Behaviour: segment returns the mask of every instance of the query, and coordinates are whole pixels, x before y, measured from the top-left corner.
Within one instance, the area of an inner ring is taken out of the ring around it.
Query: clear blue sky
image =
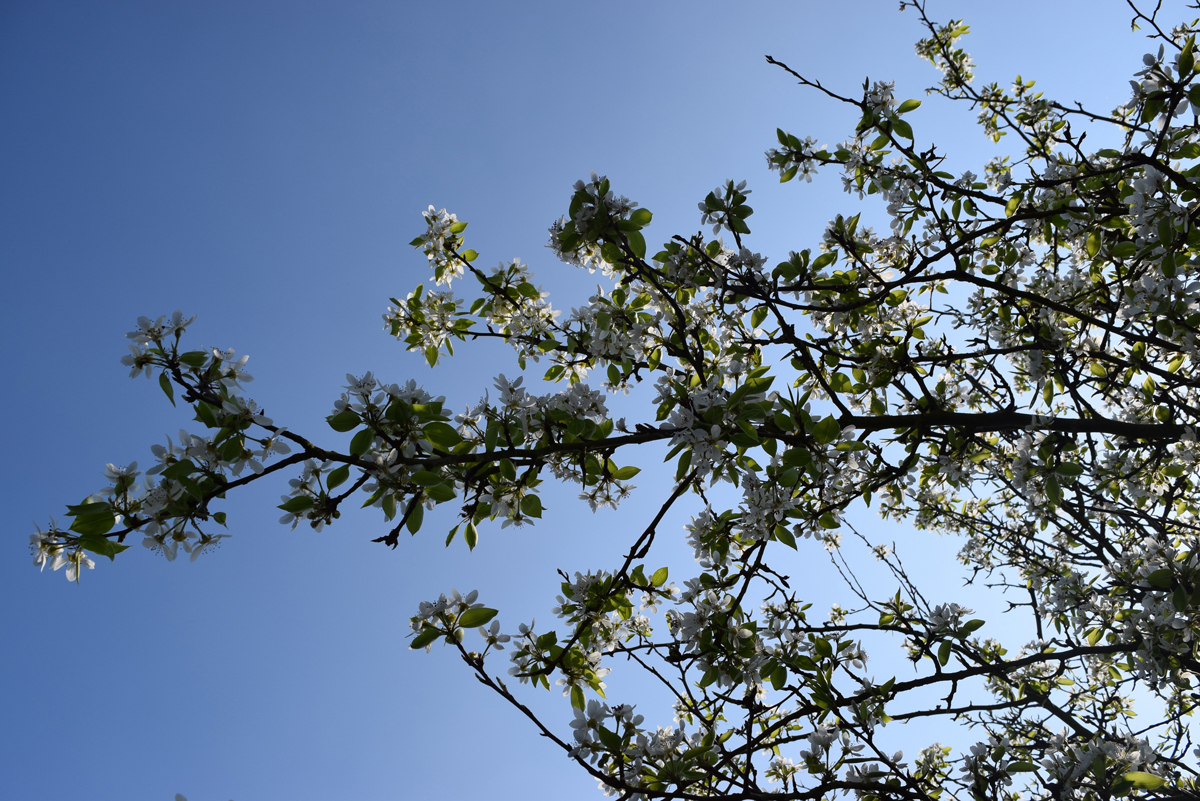
[[[322,422],[348,371],[421,382],[458,408],[477,399],[496,372],[517,372],[506,351],[479,345],[433,372],[380,330],[386,300],[425,279],[424,258],[407,247],[430,203],[470,220],[469,240],[486,264],[518,257],[530,263],[561,309],[584,302],[595,279],[554,262],[544,247],[547,225],[565,211],[571,184],[594,168],[656,215],[652,242],[699,228],[695,203],[724,178],[748,179],[755,190],[752,247],[773,258],[813,244],[826,219],[860,206],[837,192],[837,176],[803,187],[776,185],[762,158],[778,126],[831,143],[848,137],[852,119],[763,62],[766,53],[849,93],[865,78],[895,79],[900,97],[920,97],[936,74],[912,54],[918,19],[889,2],[420,3],[414,2],[6,2],[0,4],[0,338],[9,343],[4,356],[0,568],[0,798],[13,799],[295,799],[568,799],[597,797],[593,784],[510,710],[488,696],[449,653],[411,654],[405,647],[406,622],[419,601],[456,587],[501,608],[505,627],[548,614],[558,587],[553,569],[611,568],[631,529],[643,525],[665,480],[646,470],[640,494],[619,512],[592,516],[561,492],[542,526],[521,531],[486,529],[477,552],[441,547],[441,522],[391,552],[369,542],[381,529],[375,515],[353,515],[322,535],[277,525],[278,486],[229,502],[231,540],[193,564],[169,564],[139,547],[87,573],[80,587],[31,567],[26,544],[34,526],[103,485],[103,463],[150,462],[149,445],[189,424],[152,383],[126,379],[124,335],[138,315],[198,314],[191,341],[250,353],[251,394],[282,425],[338,443]],[[929,2],[936,17],[965,16],[976,30],[967,41],[984,81],[1034,77],[1053,96],[1109,108],[1123,101],[1144,44],[1128,32],[1126,7],[1117,1],[972,3]],[[979,169],[992,152],[967,113],[929,104],[911,117],[921,138],[954,152],[954,169]],[[570,709],[543,694],[533,700],[565,729]],[[661,559],[691,561],[678,536]]]

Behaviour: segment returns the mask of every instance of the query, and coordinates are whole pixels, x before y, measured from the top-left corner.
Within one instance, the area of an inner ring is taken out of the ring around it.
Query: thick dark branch
[[[1133,423],[1101,417],[1087,419],[1065,418],[1051,418],[1020,412],[1007,410],[998,412],[971,413],[957,412],[938,412],[926,414],[865,416],[844,415],[837,420],[842,427],[852,426],[861,431],[912,429],[949,428],[969,433],[1016,430],[1040,430],[1079,434],[1110,434],[1132,440],[1175,441],[1183,437],[1185,426],[1178,424]]]

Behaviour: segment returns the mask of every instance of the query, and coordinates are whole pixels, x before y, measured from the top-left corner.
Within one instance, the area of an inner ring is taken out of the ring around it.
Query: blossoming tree
[[[200,429],[153,448],[157,461],[140,481],[136,466],[107,468],[111,485],[67,511],[72,523],[33,535],[35,563],[78,573],[138,542],[174,560],[182,548],[193,560],[223,537],[225,494],[279,472],[292,476],[281,523],[323,528],[351,498],[380,510],[383,545],[422,529],[425,511],[446,503],[459,510],[458,535],[473,549],[483,528],[536,522],[545,479],[577,484],[589,506],[616,505],[630,490],[640,445],[668,447],[674,488],[613,564],[563,580],[554,627],[505,629],[474,592],[423,603],[411,622],[414,650],[445,642],[477,677],[620,798],[822,798],[903,799],[1096,798],[1196,785],[1188,721],[1196,706],[1200,617],[1200,377],[1200,228],[1200,86],[1193,23],[1165,29],[1155,13],[1133,12],[1155,45],[1137,71],[1130,101],[1107,113],[1056,103],[1019,78],[1011,87],[974,85],[961,22],[934,23],[921,3],[906,0],[928,30],[916,49],[943,74],[933,92],[973,108],[989,138],[1016,146],[972,175],[944,172],[944,156],[911,125],[918,100],[897,101],[891,83],[865,83],[861,94],[841,94],[772,60],[801,84],[862,114],[849,139],[832,148],[781,130],[766,160],[784,183],[833,167],[856,200],[885,205],[889,231],[872,231],[855,213],[836,216],[820,241],[772,264],[752,249],[747,184],[727,181],[699,203],[707,233],[669,237],[657,250],[646,245],[652,215],[595,175],[576,184],[566,216],[551,227],[550,246],[563,262],[604,275],[609,287],[562,315],[519,262],[481,270],[455,215],[429,208],[420,238],[436,288],[418,288],[386,311],[388,330],[437,367],[459,343],[494,337],[512,346],[522,371],[536,362],[550,392],[499,376],[495,395],[456,415],[423,388],[352,377],[327,422],[352,438],[341,450],[275,424],[243,393],[245,357],[186,348],[184,316],[140,319],[124,363],[193,410]],[[874,548],[895,582],[876,593],[838,553],[850,506],[861,501],[887,519],[959,536],[964,570],[1004,591],[1025,639],[1005,644],[980,634],[985,623],[951,600],[931,602],[886,547]],[[818,621],[790,578],[794,550],[829,548],[846,579],[847,606]],[[604,678],[615,661],[645,674],[674,698],[674,720],[649,722],[629,704],[604,699]],[[697,510],[685,532],[699,566],[677,586],[652,560],[664,515],[691,501]],[[961,748],[909,741],[904,754],[891,747],[904,722],[940,717],[963,727]],[[570,723],[539,718],[516,695],[516,683],[562,687],[574,711]],[[657,395],[643,417],[631,423],[610,417],[605,394],[648,381]],[[913,674],[878,682],[863,666],[869,651],[900,648]],[[709,496],[723,481],[741,498],[724,509]]]

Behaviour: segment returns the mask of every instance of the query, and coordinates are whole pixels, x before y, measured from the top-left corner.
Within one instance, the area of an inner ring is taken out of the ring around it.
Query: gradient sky
[[[368,541],[382,530],[377,515],[351,514],[322,534],[277,525],[279,484],[229,499],[230,540],[195,563],[170,563],[138,547],[84,575],[81,587],[31,568],[27,545],[32,528],[103,485],[104,462],[152,464],[149,446],[190,423],[150,382],[126,378],[124,336],[138,315],[197,314],[190,341],[250,353],[251,394],[277,422],[327,444],[342,442],[322,422],[349,371],[401,382],[413,376],[457,410],[478,399],[496,372],[517,373],[509,351],[480,343],[433,371],[380,330],[386,300],[427,279],[423,257],[408,246],[429,203],[458,213],[484,265],[519,257],[530,264],[560,309],[584,303],[596,278],[556,263],[544,248],[547,225],[565,211],[572,183],[594,169],[611,177],[615,189],[655,212],[650,242],[698,230],[697,202],[723,179],[748,179],[754,190],[751,247],[773,258],[814,244],[828,218],[859,209],[832,173],[810,185],[778,185],[762,158],[777,126],[833,144],[849,136],[853,118],[763,62],[766,53],[849,94],[867,77],[895,80],[899,97],[920,97],[937,75],[911,52],[919,21],[890,2],[392,2],[5,2],[0,4],[0,335],[7,343],[1,429],[3,519],[0,565],[0,797],[8,799],[332,799],[568,799],[597,797],[593,782],[511,710],[485,693],[450,652],[410,653],[403,638],[419,600],[477,587],[508,629],[535,616],[548,623],[558,582],[553,570],[609,569],[652,512],[667,478],[645,470],[639,493],[618,512],[589,515],[568,490],[550,494],[545,522],[529,530],[483,528],[479,549],[441,545],[450,512],[427,516],[427,529],[392,552]],[[1018,71],[1055,97],[1108,109],[1125,100],[1145,42],[1128,31],[1128,10],[1117,1],[972,3],[930,1],[936,18],[966,16],[981,80],[1009,81]],[[930,101],[909,117],[922,140],[951,151],[951,170],[975,169],[994,153],[966,111]],[[562,732],[571,712],[561,697],[526,694]],[[939,541],[921,556],[930,575],[953,561],[954,543]],[[803,576],[815,597],[831,591],[822,555]],[[680,535],[653,558],[686,567],[692,560]],[[640,698],[617,672],[609,687]],[[682,512],[663,531],[679,532]]]

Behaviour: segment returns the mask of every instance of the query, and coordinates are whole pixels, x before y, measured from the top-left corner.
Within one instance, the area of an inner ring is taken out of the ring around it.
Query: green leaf
[[[208,354],[203,351],[190,351],[179,356],[179,361],[188,367],[199,368],[203,366],[208,361]]]
[[[196,420],[202,423],[207,427],[211,428],[215,428],[219,427],[212,407],[203,401],[199,401],[195,403],[196,415]]]
[[[174,407],[175,403],[173,395],[173,387],[171,382],[168,377],[166,372],[162,372],[159,377],[159,382],[160,386],[169,399]]]
[[[329,472],[326,478],[326,487],[331,490],[342,484],[348,479],[349,473],[349,465],[343,465]]]
[[[407,521],[406,526],[410,533],[414,535],[419,531],[423,521],[424,508],[421,503],[417,503],[414,508]]]
[[[840,394],[849,393],[853,392],[853,383],[850,377],[843,373],[838,372],[831,376],[829,384],[832,392]]]
[[[586,705],[583,690],[578,686],[572,686],[570,695],[572,707],[582,710],[584,710]]]
[[[1181,585],[1176,587],[1172,595],[1172,602],[1177,612],[1183,612],[1188,608],[1190,599],[1185,587]]]
[[[244,451],[244,439],[241,437],[231,437],[220,446],[219,451],[223,459],[232,462],[240,459]]]
[[[393,493],[388,493],[382,497],[381,503],[381,507],[387,520],[390,521],[395,518],[397,510],[396,498]],[[370,505],[376,496],[374,494],[363,506]]]
[[[1140,119],[1142,123],[1149,123],[1157,116],[1162,109],[1162,102],[1161,97],[1157,98],[1152,94],[1143,109]]]
[[[907,99],[897,108],[897,114],[904,114],[921,107],[921,101],[914,99]]]
[[[938,653],[938,660],[941,666],[946,666],[949,660],[952,646],[950,641],[944,641],[939,648]]]
[[[812,263],[811,268],[814,273],[825,267],[833,264],[836,260],[838,255],[836,251],[832,251],[821,254]]]
[[[1036,767],[1032,762],[1013,762],[1008,764],[1007,772],[1012,773],[1036,771]]]
[[[99,536],[105,534],[115,526],[115,515],[110,511],[94,514],[80,515],[75,518],[68,530],[81,534],[83,538]]]
[[[520,504],[521,512],[528,517],[539,518],[542,516],[543,507],[540,498],[536,495],[530,494],[523,497]]]
[[[616,364],[609,364],[607,371],[607,377],[610,384],[616,386],[620,384],[622,376],[620,370]]]
[[[464,532],[464,538],[470,550],[472,550],[476,547],[478,540],[478,534],[477,529],[473,521],[468,521],[467,525]]]
[[[985,625],[985,621],[980,619],[972,619],[963,624],[958,631],[958,636],[961,638],[968,636],[972,633]]]
[[[1128,241],[1124,241],[1117,244],[1110,249],[1113,256],[1124,259],[1135,255],[1137,251],[1137,246],[1132,242]]]
[[[653,215],[648,209],[640,208],[635,210],[630,214],[629,221],[639,226],[644,226],[650,223]]]
[[[433,422],[426,425],[423,430],[426,437],[432,444],[444,450],[449,450],[462,441],[460,437],[453,427],[443,422]]]
[[[1170,589],[1173,581],[1173,575],[1170,569],[1163,569],[1157,570],[1148,575],[1146,580],[1153,586],[1160,589]]]
[[[644,259],[647,251],[647,246],[644,238],[641,233],[634,231],[626,233],[626,237],[629,243],[630,248],[636,257],[640,259]]]
[[[89,502],[78,505],[68,505],[67,507],[69,516],[91,515],[95,515],[108,512],[111,508],[107,502]]]
[[[914,136],[911,126],[906,121],[897,119],[892,122],[892,130],[898,135],[906,139],[913,140]]]
[[[115,555],[129,548],[130,546],[116,542],[95,534],[86,534],[79,539],[79,546],[83,549],[102,556],[107,556],[111,561],[115,560]]]
[[[1063,462],[1055,467],[1055,472],[1062,476],[1075,477],[1080,475],[1084,472],[1084,468],[1079,464],[1067,462]]]
[[[1093,258],[1098,254],[1101,243],[1101,238],[1099,232],[1093,231],[1088,236],[1086,242],[1086,250],[1089,256]]]
[[[777,525],[774,530],[774,535],[776,540],[795,550],[797,549],[797,543],[792,533],[785,526]]]
[[[1049,406],[1053,401],[1055,393],[1055,386],[1053,381],[1046,381],[1043,388],[1043,401]]]
[[[190,460],[184,459],[163,470],[160,475],[165,478],[175,481],[188,476],[197,471],[196,467]]]
[[[349,450],[352,455],[361,456],[369,450],[375,439],[375,433],[373,429],[369,428],[365,428],[353,437],[351,441]]]
[[[485,625],[491,621],[499,612],[494,609],[482,607],[475,607],[464,611],[458,620],[458,625],[467,628],[474,628]]]
[[[813,435],[817,442],[824,445],[833,442],[840,436],[841,430],[840,426],[837,421],[833,416],[828,416],[814,426]]]
[[[1056,506],[1062,505],[1062,493],[1061,488],[1057,480],[1052,475],[1045,481],[1045,493],[1049,501]]]
[[[386,419],[403,424],[407,423],[413,416],[413,407],[401,400],[393,399],[389,404],[385,412]]]
[[[326,418],[328,423],[332,429],[338,432],[347,432],[357,427],[362,422],[357,414],[351,410],[347,409]]]
[[[431,487],[443,483],[443,477],[436,473],[425,470],[420,470],[409,477],[411,481],[419,486],[426,487]]]
[[[292,514],[297,514],[313,507],[315,502],[313,498],[306,495],[291,498],[283,504],[278,505],[278,508]]]
[[[617,264],[622,262],[623,258],[623,253],[618,245],[612,242],[605,242],[601,247],[601,255],[604,260],[611,264]]]
[[[656,587],[660,587],[664,585],[668,578],[668,567],[662,567],[653,573],[650,579],[651,584]]]
[[[438,503],[444,503],[456,497],[456,493],[452,486],[446,483],[442,483],[428,488],[426,491],[426,495]]]
[[[430,627],[426,627],[413,638],[409,645],[410,650],[415,650],[424,648],[430,644],[440,636],[440,632],[436,628]]]
[[[475,260],[478,256],[478,253],[474,249],[469,249],[462,252],[461,255],[462,259],[468,262]]]
[[[627,466],[617,469],[613,474],[614,479],[624,481],[631,479],[641,472],[640,468],[632,466]]]
[[[1122,778],[1130,783],[1134,789],[1149,790],[1153,790],[1158,788],[1165,784],[1166,780],[1150,773],[1139,771],[1126,773]]]

